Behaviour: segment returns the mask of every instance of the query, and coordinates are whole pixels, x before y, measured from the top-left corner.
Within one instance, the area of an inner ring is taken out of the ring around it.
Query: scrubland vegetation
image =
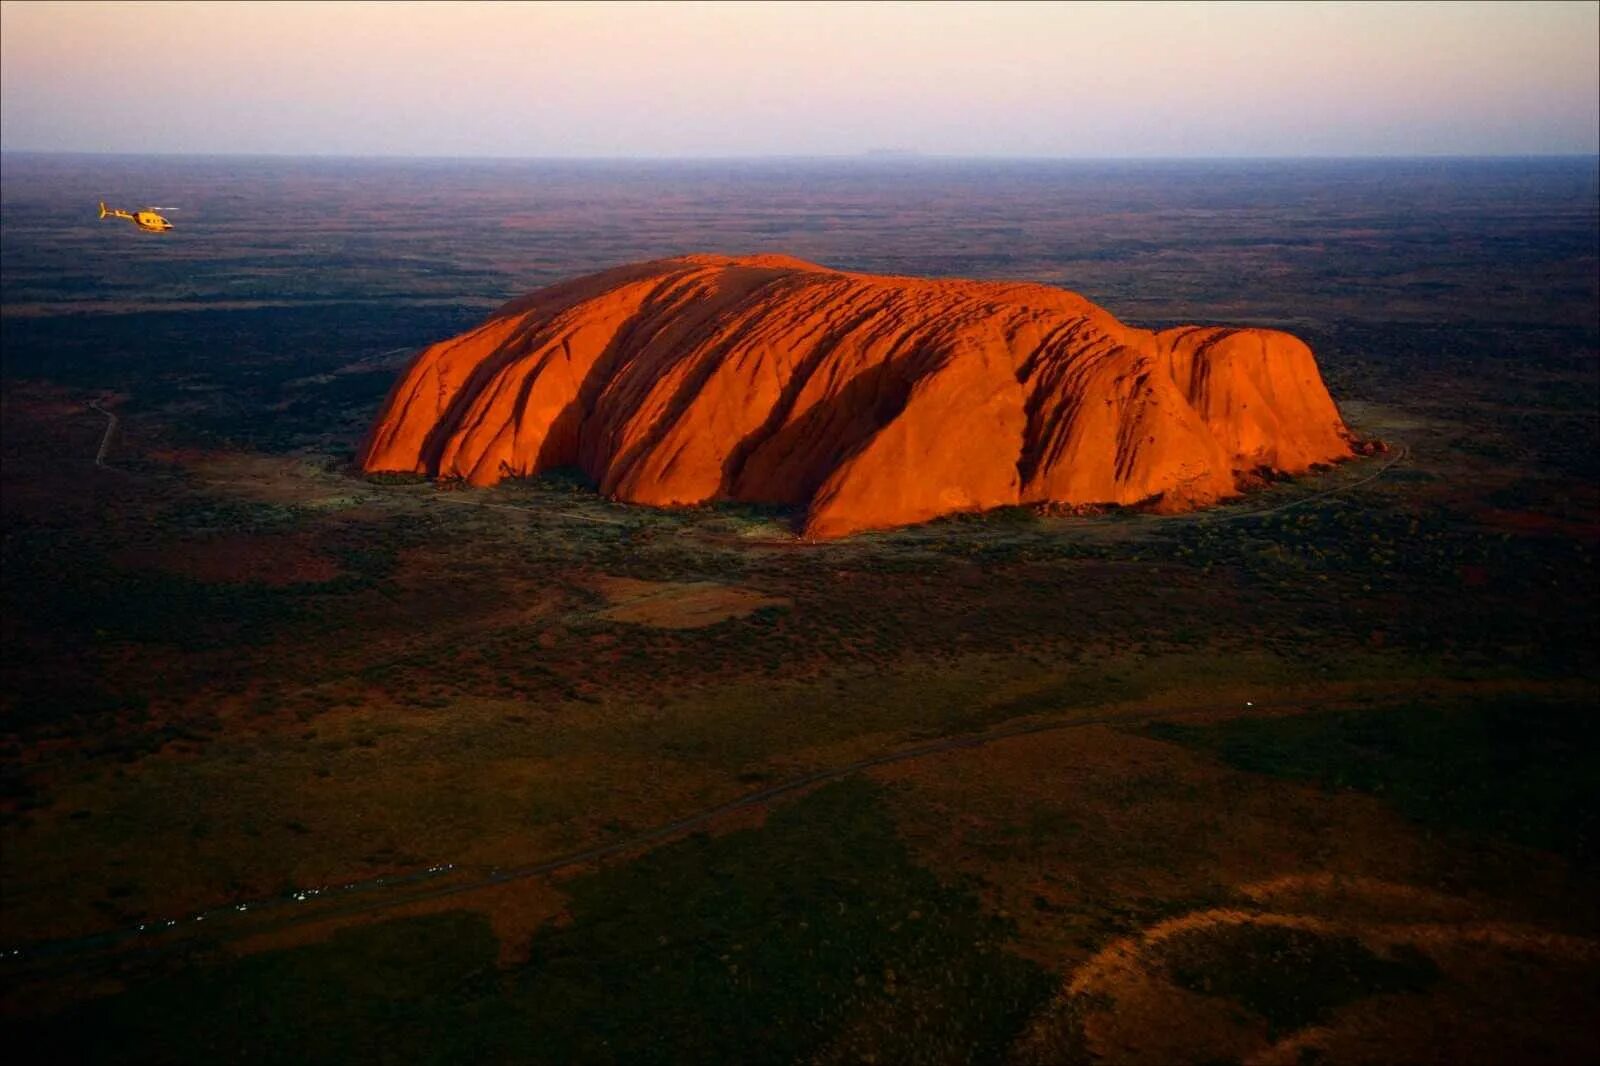
[[[1230,299],[1227,316],[1306,335],[1351,424],[1395,449],[1198,514],[989,512],[819,545],[795,541],[790,512],[742,505],[656,512],[603,501],[572,471],[481,491],[353,474],[348,457],[410,345],[459,331],[483,308],[426,302],[468,286],[530,286],[498,272],[469,212],[473,275],[429,278],[387,304],[3,316],[3,641],[0,942],[7,1044],[56,1061],[1014,1062],[1412,1059],[1592,1060],[1596,944],[1596,444],[1600,442],[1592,241],[1545,247],[1500,221],[1483,190],[1448,218],[1347,201],[1347,213],[1230,215],[1225,243],[1204,211],[1182,233],[1108,241],[1081,233],[1084,200],[1030,202],[1030,235],[993,262],[973,228],[942,227],[914,197],[878,226],[941,237],[836,265],[1023,276],[1073,284],[1131,320],[1158,327]],[[848,774],[645,841],[649,831],[765,788],[917,745],[986,738]],[[78,299],[49,248],[32,275],[8,258],[6,303]],[[810,216],[783,250],[828,261],[829,226]],[[501,874],[614,843],[616,854],[509,881]],[[113,404],[123,424],[104,470],[92,463],[106,423],[88,400]],[[606,229],[592,256],[636,259],[656,247]],[[352,285],[377,269],[360,257],[318,266]],[[756,242],[733,212],[706,223],[720,240]],[[150,283],[175,301],[199,260]],[[665,253],[685,237],[630,218]],[[1444,232],[1449,263],[1415,253]],[[1382,273],[1408,247],[1416,276]]]

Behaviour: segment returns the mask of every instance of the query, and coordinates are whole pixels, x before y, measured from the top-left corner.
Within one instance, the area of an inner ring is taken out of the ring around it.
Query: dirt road
[[[117,415],[101,406],[98,402],[91,401],[88,406],[93,410],[105,416],[108,421],[107,427],[98,447],[94,462],[97,467],[108,468],[105,460],[108,454],[115,434],[119,426],[119,419]]]
[[[465,894],[514,881],[531,879],[647,847],[704,827],[729,814],[769,803],[802,790],[880,767],[978,747],[1021,736],[1106,725],[1130,725],[1239,712],[1246,709],[1236,702],[1166,711],[1131,708],[1123,712],[1063,720],[1023,722],[989,731],[941,738],[801,775],[617,840],[526,865],[472,874],[449,863],[377,877],[294,891],[288,894],[235,903],[178,918],[150,920],[139,925],[85,936],[0,948],[0,964],[21,965],[71,962],[72,958],[146,939],[153,950],[175,948],[202,935],[209,940],[232,940],[303,924],[381,911],[400,906]],[[374,893],[383,895],[330,906],[297,906],[304,904]],[[1264,714],[1273,709],[1257,702],[1248,713]],[[277,912],[275,919],[256,920],[263,912]],[[1301,700],[1293,705],[1300,710],[1316,703]]]

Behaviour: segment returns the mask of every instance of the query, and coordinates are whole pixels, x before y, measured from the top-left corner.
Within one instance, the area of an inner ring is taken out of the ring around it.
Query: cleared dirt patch
[[[278,586],[327,582],[339,576],[342,570],[336,563],[315,550],[304,538],[268,535],[228,534],[159,549],[142,547],[117,554],[116,563],[134,569],[153,569],[208,583],[247,583]]]
[[[1488,509],[1478,513],[1478,518],[1486,525],[1518,534],[1567,537],[1583,541],[1600,540],[1600,523],[1590,522],[1578,522],[1531,510]]]
[[[772,596],[753,590],[708,581],[658,582],[602,575],[593,585],[609,604],[599,615],[609,620],[669,629],[690,629],[706,627],[728,619],[743,617],[766,607],[789,608],[793,602],[787,597]]]
[[[263,503],[314,509],[347,507],[362,496],[360,483],[326,471],[317,460],[303,455],[280,455],[249,452],[229,452],[175,449],[150,453],[150,458],[183,467],[207,487],[228,496],[241,497]]]

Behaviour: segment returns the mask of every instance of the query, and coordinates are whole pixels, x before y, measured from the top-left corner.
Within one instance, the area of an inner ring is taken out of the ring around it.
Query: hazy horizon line
[[[931,153],[906,150],[868,150],[851,153],[802,153],[671,155],[480,155],[376,153],[205,151],[186,152],[156,151],[140,152],[46,148],[17,148],[0,146],[0,155],[71,156],[105,158],[288,159],[467,162],[613,162],[656,163],[679,162],[783,162],[808,161],[893,163],[946,162],[1283,162],[1499,160],[1600,160],[1600,151],[1475,153],[1394,153],[1239,155],[1026,155]]]

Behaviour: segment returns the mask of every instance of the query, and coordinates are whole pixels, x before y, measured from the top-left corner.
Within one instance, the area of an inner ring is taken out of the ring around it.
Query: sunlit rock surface
[[[428,348],[411,364],[388,398],[359,455],[364,470],[412,472],[484,485],[567,465],[581,468],[608,496],[663,507],[724,499],[802,506],[805,535],[824,538],[918,522],[948,513],[1030,503],[1146,505],[1173,512],[1230,498],[1263,472],[1296,473],[1352,455],[1352,440],[1305,344],[1282,331],[1193,326],[1155,332],[1129,327],[1080,295],[1040,285],[864,275],[835,271],[787,257],[696,255],[623,267],[544,289],[505,306],[475,330]]]

